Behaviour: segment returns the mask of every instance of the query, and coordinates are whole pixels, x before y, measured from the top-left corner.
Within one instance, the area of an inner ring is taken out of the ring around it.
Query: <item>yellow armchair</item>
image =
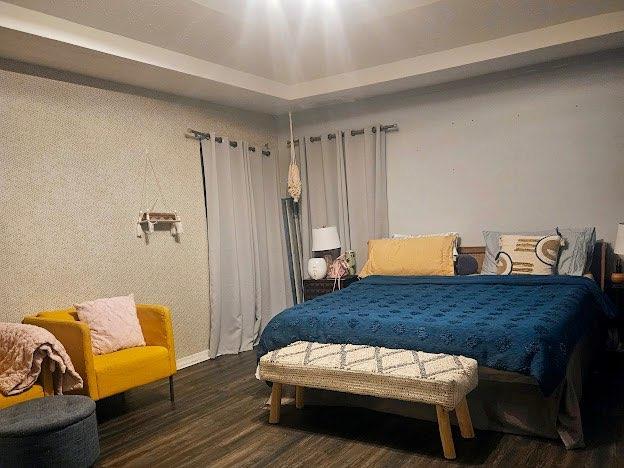
[[[39,326],[48,330],[63,344],[73,363],[76,370],[84,380],[84,388],[76,392],[89,396],[95,401],[163,378],[169,377],[170,399],[174,402],[173,376],[176,372],[176,365],[172,324],[169,309],[159,305],[137,304],[137,313],[145,341],[147,346],[124,349],[111,353],[95,356],[92,351],[90,331],[87,325],[79,321],[74,308],[41,312],[36,315],[24,317],[23,323]]]
[[[16,404],[54,394],[53,393],[53,389],[52,376],[46,364],[44,363],[38,380],[32,387],[25,391],[16,395],[6,396],[0,394],[0,409],[6,408]]]

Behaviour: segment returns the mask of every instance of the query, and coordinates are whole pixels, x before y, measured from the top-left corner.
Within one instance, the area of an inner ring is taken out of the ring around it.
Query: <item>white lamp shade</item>
[[[339,236],[335,226],[331,226],[329,227],[317,228],[312,230],[312,251],[323,251],[337,249],[341,247]]]
[[[616,240],[614,246],[614,253],[621,256],[624,256],[624,223],[619,223],[618,228]]]

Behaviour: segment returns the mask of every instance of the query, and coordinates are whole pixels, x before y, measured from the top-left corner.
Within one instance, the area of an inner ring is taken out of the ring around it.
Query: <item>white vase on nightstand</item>
[[[308,262],[308,273],[312,279],[318,280],[326,277],[327,271],[327,264],[325,258],[310,258]]]

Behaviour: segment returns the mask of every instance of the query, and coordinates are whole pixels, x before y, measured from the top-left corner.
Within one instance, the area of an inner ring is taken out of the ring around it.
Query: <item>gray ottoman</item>
[[[52,396],[32,400],[0,410],[0,467],[84,467],[93,465],[99,456],[99,443],[94,401],[85,396],[66,395],[64,396]]]

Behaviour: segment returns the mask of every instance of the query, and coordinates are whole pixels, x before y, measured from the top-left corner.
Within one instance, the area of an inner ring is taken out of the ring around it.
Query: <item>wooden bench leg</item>
[[[304,387],[300,386],[296,386],[295,389],[295,400],[296,408],[301,410],[304,406]]]
[[[440,435],[444,456],[446,459],[455,459],[456,455],[448,412],[442,406],[436,405],[436,411]]]
[[[461,437],[470,439],[475,437],[474,429],[473,428],[470,415],[469,410],[466,399],[465,397],[458,405],[455,409],[460,429]]]
[[[279,423],[280,415],[281,404],[282,390],[282,384],[273,382],[271,397],[271,401],[269,419],[269,423],[274,424]]]

